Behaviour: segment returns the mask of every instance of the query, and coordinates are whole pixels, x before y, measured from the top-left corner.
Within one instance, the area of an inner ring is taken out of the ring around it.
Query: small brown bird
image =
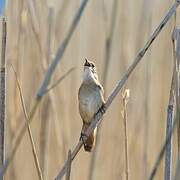
[[[83,80],[81,85],[79,89],[78,97],[79,103],[79,109],[80,115],[83,121],[83,125],[81,133],[81,137],[82,139],[85,134],[84,133],[89,126],[94,115],[101,107],[102,109],[105,102],[104,100],[103,93],[104,93],[103,88],[99,82],[94,63],[89,61],[86,59],[85,59],[83,76]],[[85,141],[84,143],[84,147],[85,151],[91,152],[93,149],[95,145],[97,129],[96,127],[94,130],[87,139],[86,143]]]

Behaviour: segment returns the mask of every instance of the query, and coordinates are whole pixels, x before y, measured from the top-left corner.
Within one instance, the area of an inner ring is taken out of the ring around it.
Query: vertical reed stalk
[[[173,50],[174,54],[174,59],[176,60],[175,64],[176,62],[176,87],[175,91],[176,101],[176,113],[175,115],[178,120],[177,131],[177,136],[178,152],[178,157],[180,160],[180,28],[175,28],[174,33],[175,39],[173,41],[174,43],[173,44],[174,52]],[[176,39],[176,51],[175,48],[175,42],[174,42]]]
[[[172,78],[171,85],[169,100],[169,102],[167,112],[167,117],[166,134],[166,139],[172,128],[173,122],[174,116],[173,118],[174,110],[174,104],[175,100],[174,98],[176,86],[176,64],[175,47],[175,43],[174,39],[172,39],[173,51],[173,59],[174,65]],[[168,144],[167,144],[165,156],[165,165],[164,176],[164,180],[170,180],[172,175],[172,137],[170,141]]]
[[[159,165],[162,159],[165,152],[166,152],[165,163],[165,171],[164,178],[166,179],[170,179],[171,177],[172,169],[171,171],[172,152],[172,148],[171,150],[172,143],[172,139],[171,138],[175,128],[176,124],[178,124],[178,120],[177,117],[173,120],[172,121],[174,109],[174,93],[176,82],[176,70],[175,53],[175,46],[174,42],[175,36],[173,31],[173,39],[172,37],[173,43],[173,48],[174,64],[173,73],[172,77],[170,93],[169,100],[168,108],[167,113],[167,124],[166,135],[166,139],[158,155],[155,163],[153,167],[149,177],[148,180],[150,180],[154,179],[154,177],[157,171]]]
[[[35,164],[38,176],[40,180],[43,180],[43,178],[39,162],[36,149],[35,146],[34,140],[32,134],[31,128],[29,124],[28,123],[29,117],[28,117],[26,109],[23,95],[19,80],[18,79],[17,74],[13,66],[12,67],[12,68],[14,72],[16,81],[20,95],[21,102],[23,110],[24,116],[25,116],[25,120],[27,124],[28,128],[28,133],[30,140],[32,151]]]
[[[6,103],[5,104],[6,97],[6,70],[5,66],[6,62],[5,63],[6,43],[7,34],[6,25],[6,21],[4,16],[2,19],[2,43],[1,56],[0,73],[0,167],[3,166],[4,162],[5,150],[5,121]],[[2,178],[4,177],[0,177],[0,180],[4,179]]]
[[[50,109],[51,99],[49,95],[47,95],[44,100],[41,107],[42,107],[41,120],[40,139],[40,162],[44,180],[46,180],[48,176],[48,147],[49,141],[50,123],[50,115],[49,117]],[[53,15],[54,13],[53,8],[49,8],[48,19],[48,25],[47,44],[47,50],[46,57],[44,60],[47,62],[43,63],[47,66],[50,63],[51,59],[51,39],[52,35],[53,19]]]
[[[124,136],[125,152],[125,165],[126,169],[125,167],[126,180],[130,179],[129,178],[129,165],[128,150],[128,134],[127,119],[127,105],[130,94],[129,95],[129,91],[130,90],[126,89],[122,96],[123,96],[123,110],[122,115],[124,123]]]
[[[165,167],[164,176],[164,180],[170,180],[172,175],[172,137],[171,139],[167,145],[166,149],[165,158]],[[170,132],[172,128],[173,122],[173,114],[174,108],[173,104],[169,104],[168,106],[167,115],[167,121],[166,134],[166,138]]]
[[[166,138],[167,136],[171,130],[172,129],[173,117],[174,103],[174,99],[173,95],[174,91],[174,87],[173,87],[175,84],[174,79],[175,73],[173,70],[173,75],[172,80],[170,94],[169,103],[167,111],[167,117],[166,134]],[[170,180],[171,178],[171,172],[172,168],[171,170],[172,162],[172,139],[171,139],[166,148],[165,159],[165,165],[164,176],[164,180]]]
[[[143,72],[145,74],[144,79],[144,94],[143,99],[142,108],[144,108],[144,113],[140,114],[143,118],[144,129],[143,132],[143,150],[142,167],[143,171],[141,179],[145,179],[147,178],[148,164],[147,159],[147,155],[149,139],[149,118],[150,120],[149,111],[149,99],[150,101],[149,95],[151,82],[150,68],[151,70],[151,61],[149,60],[151,55],[150,51],[146,56],[147,60]],[[138,33],[137,34],[136,47],[138,47],[139,48],[143,42],[146,36],[150,34],[152,21],[153,0],[149,1],[150,0],[143,0],[143,3],[141,9],[139,24]],[[139,32],[140,30],[141,32],[140,34]],[[134,86],[136,83],[134,80],[135,83]],[[147,10],[148,8],[148,12]]]
[[[177,124],[177,120],[178,122],[177,117],[173,122],[172,128],[171,128],[169,133],[166,138],[164,143],[163,144],[161,149],[160,152],[159,152],[153,167],[148,178],[148,180],[153,180],[156,174],[158,168],[162,159],[164,154],[167,147],[167,146],[171,140],[171,138],[175,129],[175,128]],[[171,111],[174,109],[169,110]]]
[[[66,180],[70,180],[71,168],[72,157],[71,156],[71,150],[69,150],[68,154],[68,158],[67,163],[68,161],[67,165],[68,163],[67,167]]]

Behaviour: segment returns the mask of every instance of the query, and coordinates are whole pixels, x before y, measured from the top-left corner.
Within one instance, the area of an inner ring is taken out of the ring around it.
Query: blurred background
[[[76,68],[64,80],[44,97],[31,124],[32,131],[38,155],[45,180],[54,179],[66,160],[69,149],[73,150],[79,139],[82,123],[78,110],[78,89],[82,80],[83,63],[85,58],[96,63],[99,78],[105,89],[106,99],[116,84],[128,67],[133,61],[140,48],[144,45],[150,35],[174,1],[170,0],[138,0],[134,1],[118,0],[92,0],[88,3],[63,57],[52,78],[51,85],[72,67]],[[104,119],[100,127],[99,139],[95,151],[91,153],[86,153],[83,148],[72,163],[71,180],[103,180],[110,179],[114,180],[125,179],[125,160],[124,125],[122,115],[122,93],[126,88],[130,89],[130,96],[127,107],[128,148],[129,160],[129,179],[137,180],[146,179],[150,172],[163,142],[165,138],[166,116],[173,65],[171,34],[175,24],[173,17],[155,41],[129,79],[124,87],[105,114]],[[7,0],[4,13],[7,17],[7,24],[8,30],[6,59],[7,57],[7,112],[6,135],[6,154],[8,155],[13,146],[15,137],[25,120],[23,113],[18,89],[15,81],[15,77],[9,63],[13,64],[19,78],[28,112],[37,91],[40,86],[48,66],[65,36],[81,1],[63,0]],[[4,178],[10,180],[33,180],[38,179],[33,157],[29,138],[27,132]],[[163,164],[162,162],[155,179],[163,179]],[[174,158],[173,163],[175,166],[177,150],[175,133],[174,144]],[[177,24],[178,20],[179,10],[177,12]]]
[[[4,0],[0,0],[0,15],[3,13],[5,2]]]

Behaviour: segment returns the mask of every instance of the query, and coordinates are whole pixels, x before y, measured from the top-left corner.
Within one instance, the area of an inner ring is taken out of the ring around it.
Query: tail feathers
[[[85,151],[90,152],[92,151],[95,145],[95,139],[94,132],[92,132],[85,143],[84,142],[84,147]]]
[[[96,140],[96,129],[94,129],[92,133],[91,133],[86,141],[85,143],[84,141],[84,149],[86,152],[90,152],[94,149]],[[87,129],[87,125],[85,124],[83,124],[82,132],[83,132]]]

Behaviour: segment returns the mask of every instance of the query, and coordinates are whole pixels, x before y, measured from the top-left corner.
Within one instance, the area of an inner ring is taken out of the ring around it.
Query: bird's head
[[[97,79],[97,77],[95,65],[93,62],[89,61],[86,59],[85,58],[84,69],[84,74],[83,72],[84,79],[94,78]]]
[[[93,73],[97,73],[96,72],[95,64],[93,62],[89,61],[86,59],[85,60],[84,67],[84,71],[87,69],[91,70]]]

